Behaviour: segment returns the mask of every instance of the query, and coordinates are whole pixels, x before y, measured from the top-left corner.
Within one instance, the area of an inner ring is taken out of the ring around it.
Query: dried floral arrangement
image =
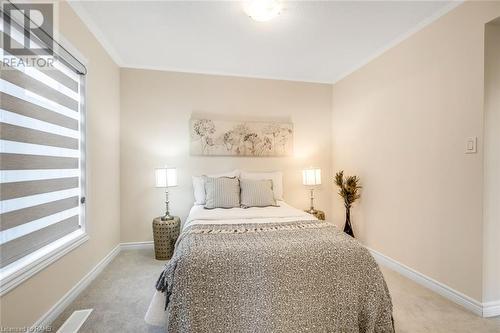
[[[348,176],[344,177],[344,171],[339,171],[335,176],[335,183],[339,188],[339,195],[344,199],[344,205],[346,209],[346,221],[344,229],[344,232],[354,237],[350,217],[350,210],[353,203],[360,198],[360,189],[362,188],[360,185],[360,178],[356,176]]]

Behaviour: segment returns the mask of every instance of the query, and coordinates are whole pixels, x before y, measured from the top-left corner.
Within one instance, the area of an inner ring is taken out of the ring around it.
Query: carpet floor
[[[53,331],[56,331],[75,310],[92,308],[94,310],[78,332],[85,333],[145,332],[154,333],[164,332],[163,328],[151,326],[145,323],[143,319],[154,291],[153,286],[165,262],[154,260],[153,250],[127,250],[121,252],[105,269],[53,323]],[[382,270],[390,290],[393,301],[396,330],[399,333],[483,333],[500,333],[500,317],[484,319],[473,314],[427,289],[422,287],[393,271],[383,268]]]

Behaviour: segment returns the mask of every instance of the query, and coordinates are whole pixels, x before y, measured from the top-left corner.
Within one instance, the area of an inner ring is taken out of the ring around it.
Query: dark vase
[[[346,207],[346,220],[344,228],[344,232],[354,238],[354,234],[353,232],[351,223],[350,218],[350,207]]]

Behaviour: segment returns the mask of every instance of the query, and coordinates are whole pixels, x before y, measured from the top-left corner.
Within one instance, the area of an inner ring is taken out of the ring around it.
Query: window
[[[0,269],[3,293],[7,285],[12,285],[11,277],[16,275],[38,261],[47,263],[49,258],[55,254],[60,256],[63,248],[84,237],[85,187],[85,136],[84,115],[85,70],[75,65],[75,58],[58,50],[53,56],[39,55],[35,51],[28,57],[14,55],[0,44],[2,63],[0,75]],[[24,30],[13,20],[7,24],[4,15],[0,25],[1,39],[7,34],[12,45],[24,46]],[[42,45],[42,40],[31,34],[31,45]]]

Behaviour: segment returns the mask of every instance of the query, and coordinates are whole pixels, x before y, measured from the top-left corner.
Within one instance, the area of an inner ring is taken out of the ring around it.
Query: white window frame
[[[82,79],[83,92],[81,92],[80,113],[80,132],[81,136],[80,141],[81,146],[80,148],[81,156],[80,160],[81,178],[81,197],[85,198],[85,204],[81,205],[80,220],[81,228],[33,252],[0,269],[0,296],[2,296],[16,287],[48,266],[89,240],[87,217],[88,203],[87,193],[88,185],[88,177],[87,173],[88,157],[87,116],[86,108],[88,104],[87,101],[87,78],[85,74]],[[58,37],[58,42],[66,49],[80,62],[86,66],[88,65],[88,60],[70,43],[59,32]]]

